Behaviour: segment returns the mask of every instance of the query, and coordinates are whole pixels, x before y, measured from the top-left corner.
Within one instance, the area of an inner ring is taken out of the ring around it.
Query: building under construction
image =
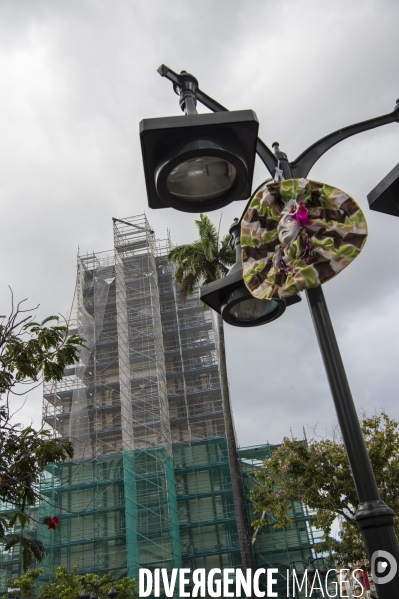
[[[70,330],[86,338],[78,366],[65,370],[63,381],[44,385],[43,417],[56,436],[71,440],[74,447],[74,459],[48,468],[41,484],[42,499],[36,509],[39,523],[46,516],[58,515],[61,521],[55,532],[40,524],[29,532],[42,540],[47,549],[42,580],[48,580],[56,566],[77,567],[80,572],[110,573],[117,578],[127,575],[138,578],[139,568],[212,568],[241,567],[226,444],[216,345],[211,311],[204,311],[197,296],[182,301],[167,258],[171,241],[157,242],[145,216],[114,220],[114,250],[78,257],[77,281]],[[288,532],[265,527],[257,536],[254,546],[258,567],[286,566],[294,559],[307,559],[313,544],[311,520],[305,508],[299,504],[294,507],[295,524]],[[254,480],[254,470],[273,448],[267,445],[240,451],[244,481],[248,496]],[[15,547],[13,552],[0,554],[4,580],[20,571],[19,549]]]

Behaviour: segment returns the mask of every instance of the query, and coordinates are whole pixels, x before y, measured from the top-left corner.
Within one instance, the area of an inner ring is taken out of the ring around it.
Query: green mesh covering
[[[140,567],[149,569],[164,568],[169,569],[181,567],[181,557],[173,463],[171,459],[163,448],[143,451],[124,452],[125,488],[126,534],[127,561],[128,575],[138,578]]]
[[[117,578],[127,575],[137,577],[139,568],[205,568],[208,572],[212,568],[240,567],[241,563],[225,437],[188,444],[173,445],[173,460],[163,448],[155,448],[144,451],[126,451],[117,455],[57,465],[50,468],[43,479],[41,491],[44,497],[35,513],[40,522],[47,515],[59,515],[62,521],[56,531],[48,530],[46,526],[31,527],[31,533],[41,539],[48,550],[44,564],[45,571],[39,583],[49,579],[53,568],[63,565],[70,569],[77,564],[81,572],[111,573]],[[267,526],[258,533],[254,547],[257,567],[278,567],[282,574],[293,560],[305,560],[312,552],[315,531],[311,527],[312,514],[301,504],[295,502],[291,508],[295,523],[290,529],[282,530]],[[256,482],[254,472],[276,447],[267,444],[239,450],[249,515],[253,517],[249,494]],[[4,584],[5,578],[20,573],[20,554],[16,551],[10,555],[0,553],[0,570]],[[285,578],[281,576],[279,587],[281,597],[285,597]]]
[[[72,440],[75,452],[73,461],[49,467],[41,483],[43,499],[35,510],[35,520],[43,521],[45,516],[60,516],[60,523],[56,531],[35,523],[28,533],[39,538],[47,548],[42,581],[48,580],[59,564],[71,570],[76,565],[80,572],[110,573],[117,579],[126,575],[137,577],[140,568],[212,568],[241,567],[241,561],[228,460],[217,354],[211,314],[203,310],[197,294],[183,302],[174,279],[175,268],[166,258],[172,246],[170,239],[157,241],[144,214],[122,220],[114,219],[114,250],[78,257],[78,273],[74,306],[69,324],[71,332],[85,335],[87,348],[81,355],[79,365],[65,370],[62,381],[46,383],[44,387],[43,418],[56,437]],[[258,565],[283,564],[306,554],[312,542],[309,515],[298,505],[295,512],[296,522],[292,531],[265,530],[256,537],[255,552]],[[240,450],[250,513],[249,493],[254,480],[253,471],[272,450],[272,445]],[[19,550],[15,548],[11,554],[2,553],[0,548],[0,576],[18,576],[21,570]]]
[[[174,454],[177,500],[179,512],[180,536],[183,567],[194,569],[199,568],[210,568],[240,567],[240,556],[229,468],[228,464],[227,447],[225,438],[219,438],[186,445],[174,446]]]
[[[100,575],[112,571],[117,578],[126,575],[126,545],[123,464],[121,456],[103,456],[105,457],[79,462],[54,465],[44,478],[41,490],[44,499],[39,503],[39,518],[41,522],[46,515],[58,515],[61,521],[56,531],[48,529],[40,524],[37,537],[44,543],[48,552],[45,560],[41,565],[46,569],[41,580],[48,580],[54,568],[61,564],[71,570],[76,564],[81,572],[95,572]]]
[[[22,554],[20,546],[16,546],[9,552],[3,552],[3,547],[0,543],[0,597],[2,597],[7,588],[6,582],[8,578],[14,578],[22,572]],[[24,534],[32,539],[37,539],[37,528],[38,510],[36,506],[29,509],[32,519],[25,527]],[[0,502],[0,512],[4,513],[12,510],[11,506]],[[22,531],[18,523],[14,529],[19,535]],[[35,568],[36,566],[35,560],[32,560],[31,568]]]

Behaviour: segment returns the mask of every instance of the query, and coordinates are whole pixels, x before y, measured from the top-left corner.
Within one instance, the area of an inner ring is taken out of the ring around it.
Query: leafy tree
[[[76,599],[83,590],[85,581],[85,587],[90,593],[91,589],[91,584],[101,584],[98,594],[101,599],[107,599],[107,594],[111,587],[111,582],[112,578],[108,573],[100,578],[95,574],[90,573],[83,575],[77,574],[79,568],[75,566],[70,573],[64,566],[59,566],[56,570],[52,581],[41,585],[37,596],[35,589],[36,582],[38,578],[43,572],[43,568],[27,572],[16,578],[11,578],[6,581],[10,588],[19,589],[19,591],[15,591],[8,594],[9,599],[17,599],[20,595],[22,599],[54,599]],[[125,577],[113,583],[115,588],[119,593],[118,599],[137,599],[139,596],[135,578]]]
[[[7,580],[7,584],[9,589],[16,589],[9,592],[3,596],[4,598],[17,599],[21,596],[21,599],[35,599],[36,595],[35,588],[36,582],[39,577],[43,572],[43,567],[35,570],[31,570],[16,578],[15,579],[11,578]]]
[[[235,263],[235,253],[229,246],[230,234],[220,238],[220,234],[207,215],[201,214],[199,219],[195,221],[199,235],[199,239],[189,244],[177,246],[171,250],[168,256],[168,260],[177,264],[175,279],[181,287],[181,295],[184,300],[196,291],[197,287],[219,279],[227,274],[231,265]],[[248,521],[235,437],[227,375],[227,371],[223,322],[221,315],[215,313],[216,317],[221,388],[226,435],[236,518],[243,568],[254,568],[250,526]]]
[[[0,515],[0,542],[4,544],[4,550],[8,551],[19,543],[22,547],[23,566],[26,571],[33,556],[40,561],[44,555],[43,544],[23,532],[32,516],[27,508],[36,504],[39,495],[38,484],[41,474],[49,463],[63,461],[72,457],[73,453],[71,442],[50,438],[49,431],[42,429],[37,431],[32,427],[14,423],[13,404],[13,397],[27,394],[43,381],[61,381],[64,368],[77,362],[80,348],[85,343],[81,337],[68,334],[68,326],[59,323],[59,316],[50,316],[39,323],[33,320],[32,309],[23,309],[24,302],[19,302],[15,307],[12,295],[11,315],[0,317],[0,500],[4,511]]]
[[[314,524],[325,532],[319,549],[331,551],[336,561],[340,566],[367,560],[362,538],[354,520],[358,503],[357,496],[345,448],[340,438],[335,434],[332,439],[312,440],[308,444],[285,438],[283,444],[264,463],[264,468],[256,473],[259,484],[253,491],[252,496],[256,513],[266,512],[266,516],[256,521],[255,526],[267,524],[280,528],[291,525],[290,509],[293,501],[300,501],[315,511]],[[361,426],[382,500],[397,513],[399,506],[399,423],[383,411],[372,417],[363,416]],[[338,516],[341,522],[340,539],[335,539],[330,536],[332,524]],[[396,521],[396,533],[399,534],[399,525]]]

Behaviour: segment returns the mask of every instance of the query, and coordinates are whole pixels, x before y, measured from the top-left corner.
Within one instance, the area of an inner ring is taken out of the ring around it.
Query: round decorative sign
[[[344,192],[331,186],[302,178],[268,182],[261,186],[254,195],[241,223],[241,239],[244,282],[253,296],[259,299],[284,299],[303,290],[319,286],[334,277],[356,258],[362,249],[367,237],[367,225],[363,212],[354,200]]]

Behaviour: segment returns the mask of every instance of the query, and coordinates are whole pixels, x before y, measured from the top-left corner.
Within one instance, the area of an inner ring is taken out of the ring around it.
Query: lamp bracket
[[[199,89],[197,80],[193,76],[188,74],[183,71],[180,75],[171,70],[170,68],[163,64],[157,69],[158,73],[169,80],[173,83],[174,91],[179,94],[181,93],[177,89],[181,89],[183,78],[188,76],[195,80],[197,86],[193,92],[195,95],[196,100],[213,112],[228,112],[228,109],[219,103]],[[256,151],[258,155],[272,176],[274,176],[277,160],[273,153],[263,141],[258,136]]]
[[[298,157],[291,163],[291,167],[294,177],[306,177],[311,169],[319,158],[327,151],[340,142],[352,136],[362,132],[394,122],[399,122],[399,102],[398,100],[393,111],[387,114],[342,128],[322,138],[310,146]]]
[[[290,176],[299,178],[307,176],[311,169],[320,157],[335,145],[347,138],[362,132],[378,127],[395,122],[399,122],[399,100],[397,100],[394,110],[390,113],[342,128],[325,136],[310,146],[292,162],[288,164],[289,168],[285,169]],[[160,75],[170,80],[174,85],[175,92],[179,93],[178,88],[182,89],[181,84],[185,77],[189,77],[196,82],[197,87],[193,91],[197,100],[214,112],[227,111],[229,110],[199,89],[197,79],[183,71],[179,76],[163,63],[157,70]],[[261,159],[272,176],[274,176],[277,163],[277,157],[262,140],[258,136],[256,152]],[[284,160],[288,161],[285,154]],[[286,172],[284,175],[287,178]]]
[[[160,75],[165,77],[173,83],[173,88],[176,94],[180,96],[180,101],[179,103],[182,110],[186,115],[191,114],[197,114],[196,106],[197,102],[196,91],[198,88],[198,81],[194,76],[182,70],[180,74],[178,74],[173,71],[163,64],[156,70]]]

